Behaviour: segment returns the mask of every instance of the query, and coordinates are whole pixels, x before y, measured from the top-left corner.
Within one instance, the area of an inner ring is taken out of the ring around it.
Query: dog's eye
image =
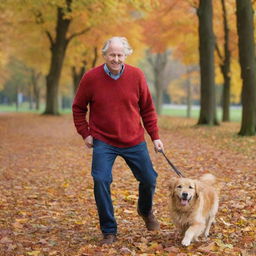
[[[189,186],[189,189],[195,189],[191,186]]]
[[[180,185],[178,185],[177,188],[182,188],[182,186]]]

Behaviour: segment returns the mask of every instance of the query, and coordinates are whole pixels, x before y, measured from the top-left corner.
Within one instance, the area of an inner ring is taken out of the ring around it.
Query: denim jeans
[[[121,156],[126,162],[135,177],[139,182],[139,191],[138,206],[141,214],[147,216],[152,209],[153,199],[156,183],[157,174],[153,168],[145,141],[135,146],[127,148],[120,148],[109,145],[99,140],[94,139],[92,166],[92,174],[94,182],[94,194],[98,212],[100,223],[100,227],[103,234],[117,234],[117,224],[114,215],[114,211],[111,196],[110,186],[112,182],[112,167],[117,156]]]

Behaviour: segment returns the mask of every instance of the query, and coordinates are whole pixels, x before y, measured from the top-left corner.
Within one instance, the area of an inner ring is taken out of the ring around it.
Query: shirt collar
[[[105,62],[104,66],[104,70],[106,73],[108,75],[115,80],[119,79],[122,74],[124,71],[125,66],[123,63],[120,71],[117,75],[116,73],[116,75],[112,73],[111,72],[107,66]]]

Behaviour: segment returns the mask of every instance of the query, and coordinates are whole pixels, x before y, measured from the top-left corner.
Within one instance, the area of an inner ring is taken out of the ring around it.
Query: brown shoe
[[[111,244],[116,241],[116,235],[114,234],[103,234],[103,238],[100,242],[100,244],[101,246],[105,244]]]
[[[155,231],[160,229],[160,225],[158,221],[156,219],[152,211],[151,210],[148,216],[146,216],[142,215],[139,210],[138,208],[138,213],[143,219],[145,223],[146,227],[149,231]]]

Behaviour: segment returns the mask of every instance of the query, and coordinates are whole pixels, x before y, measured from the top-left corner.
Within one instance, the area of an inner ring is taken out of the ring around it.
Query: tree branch
[[[83,34],[87,33],[91,28],[86,28],[84,29],[79,32],[74,33],[67,38],[67,42],[69,42],[74,38]]]
[[[50,42],[51,46],[52,48],[54,44],[54,42],[53,38],[50,32],[46,30],[45,32]]]
[[[94,68],[96,65],[96,64],[98,57],[98,53],[97,49],[98,51],[97,47],[94,47],[94,57],[92,62],[92,66],[90,67]]]
[[[217,41],[215,39],[215,47],[217,54],[223,64],[223,62],[224,60],[222,55],[221,54]]]
[[[33,13],[35,17],[35,20],[36,24],[44,24],[45,23],[43,15],[41,11],[39,10],[32,10]]]

